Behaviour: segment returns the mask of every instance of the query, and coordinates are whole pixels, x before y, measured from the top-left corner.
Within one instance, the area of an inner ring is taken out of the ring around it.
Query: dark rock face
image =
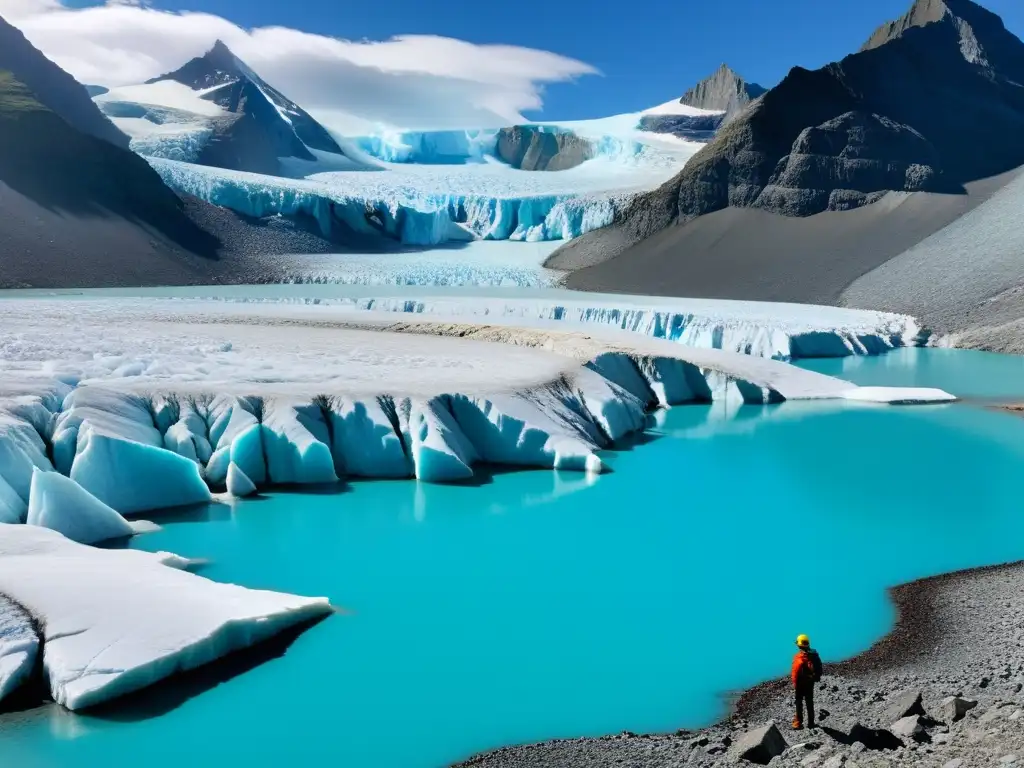
[[[195,226],[184,213],[181,200],[167,187],[145,160],[129,151],[77,130],[35,98],[33,92],[9,75],[0,75],[0,183],[46,209],[62,211],[68,218],[88,216],[112,220],[128,220],[160,233],[184,248],[213,255],[218,243],[215,239]]]
[[[500,159],[517,169],[529,171],[558,171],[575,167],[594,157],[594,147],[590,141],[566,131],[543,130],[533,126],[512,126],[514,127],[501,129],[498,136],[497,154]]]
[[[291,157],[311,161],[315,159],[310,149],[339,154],[344,154],[325,128],[304,110],[261,79],[218,40],[213,48],[203,56],[193,59],[177,70],[149,81],[173,80],[196,90],[215,89],[201,97],[217,104],[233,116],[215,121],[214,135],[197,160],[198,164],[263,173],[277,173],[279,157]]]
[[[0,68],[0,238],[0,286],[15,287],[206,284],[227,280],[250,282],[283,277],[272,254],[337,251],[337,246],[302,231],[302,223],[249,220],[195,199],[182,200],[169,189],[147,162],[136,154],[74,127],[62,115],[43,104],[36,91]],[[34,72],[45,68],[42,54],[33,49],[24,65]]]
[[[767,89],[753,83],[748,83],[728,66],[723,63],[716,72],[686,92],[680,99],[680,103],[701,109],[725,112],[726,121],[733,118],[753,101],[765,93]]]
[[[0,18],[0,71],[10,72],[14,79],[30,90],[36,100],[78,130],[119,147],[128,148],[129,139],[106,118],[92,101],[85,88],[30,44],[20,31]]]
[[[842,211],[872,203],[889,191],[961,192],[963,183],[1000,174],[1024,164],[1024,144],[1017,139],[1024,128],[1024,43],[1005,30],[999,18],[968,0],[918,0],[906,16],[876,34],[865,50],[816,71],[794,68],[780,84],[763,95],[732,121],[675,178],[621,210],[610,232],[601,230],[576,246],[613,255],[677,221],[682,222],[729,207],[752,207],[790,216],[807,216],[828,210]]]
[[[714,115],[646,115],[642,116],[638,125],[639,130],[655,133],[671,134],[684,139],[699,142],[708,142],[713,139],[716,133],[725,121],[726,114]]]

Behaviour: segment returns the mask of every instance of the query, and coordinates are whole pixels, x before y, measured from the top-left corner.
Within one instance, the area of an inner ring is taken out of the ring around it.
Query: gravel
[[[755,765],[739,756],[731,745],[747,744],[743,737],[774,722],[781,726],[787,750],[770,761],[769,765],[822,768],[867,768],[1011,766],[1024,763],[1024,562],[950,574],[907,584],[891,592],[900,614],[895,629],[862,655],[837,665],[826,665],[826,673],[815,695],[822,728],[797,732],[788,729],[792,701],[786,679],[769,681],[744,692],[728,719],[705,730],[663,735],[624,734],[595,739],[561,740],[534,745],[510,747],[474,757],[461,765],[494,768],[594,767],[677,768],[682,766]],[[903,720],[896,729],[913,735],[895,736],[892,712],[911,709],[919,692],[925,715],[911,714],[920,729]],[[972,708],[959,707],[964,716],[956,722],[944,722],[953,695],[978,704]]]

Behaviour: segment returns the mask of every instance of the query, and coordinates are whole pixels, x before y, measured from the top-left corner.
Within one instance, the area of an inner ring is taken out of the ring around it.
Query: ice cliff
[[[351,191],[347,178],[298,180],[212,168],[152,157],[149,162],[171,188],[252,217],[284,216],[291,218],[306,217],[315,221],[324,236],[337,239],[357,235],[382,236],[407,246],[431,246],[469,240],[517,240],[530,242],[568,239],[607,225],[613,219],[617,197],[568,193],[511,195],[429,191],[400,184],[360,194]]]

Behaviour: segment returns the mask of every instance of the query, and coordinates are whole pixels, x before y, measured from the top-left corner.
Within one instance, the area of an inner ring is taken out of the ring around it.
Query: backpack
[[[823,666],[819,654],[813,650],[809,650],[807,656],[810,663],[810,668],[808,672],[811,680],[816,683],[821,680],[823,673]]]

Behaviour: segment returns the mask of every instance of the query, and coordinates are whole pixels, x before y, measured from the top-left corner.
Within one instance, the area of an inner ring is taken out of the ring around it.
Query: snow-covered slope
[[[398,324],[396,315],[344,307],[173,300],[80,300],[9,300],[2,305],[8,337],[0,358],[0,480],[9,488],[7,517],[17,521],[37,505],[40,471],[57,471],[121,516],[156,508],[208,502],[214,489],[243,495],[271,484],[329,483],[346,476],[411,477],[440,483],[467,479],[478,461],[594,472],[604,469],[598,451],[645,426],[647,408],[723,398],[761,404],[795,398],[849,398],[899,402],[949,399],[942,392],[862,392],[850,384],[759,356],[685,345],[610,328],[574,329],[572,323],[532,321],[527,327],[459,323],[420,315]]]
[[[271,173],[281,173],[281,158],[315,162],[319,153],[343,157],[342,150],[324,127],[300,107],[270,86],[219,42],[203,56],[193,59],[179,69],[143,84],[112,89],[95,97],[95,101],[113,122],[131,137],[131,148],[140,154],[231,169]]]
[[[287,629],[328,614],[332,609],[326,599],[301,597],[216,583],[177,568],[186,562],[172,555],[129,550],[105,550],[77,544],[48,529],[25,525],[0,525],[0,592],[15,601],[21,609],[36,618],[43,643],[43,671],[54,701],[72,710],[88,707],[148,686],[179,672],[192,669],[271,637]],[[0,650],[0,697],[29,675],[38,644],[35,627],[27,626],[19,609],[0,598],[0,631]]]

